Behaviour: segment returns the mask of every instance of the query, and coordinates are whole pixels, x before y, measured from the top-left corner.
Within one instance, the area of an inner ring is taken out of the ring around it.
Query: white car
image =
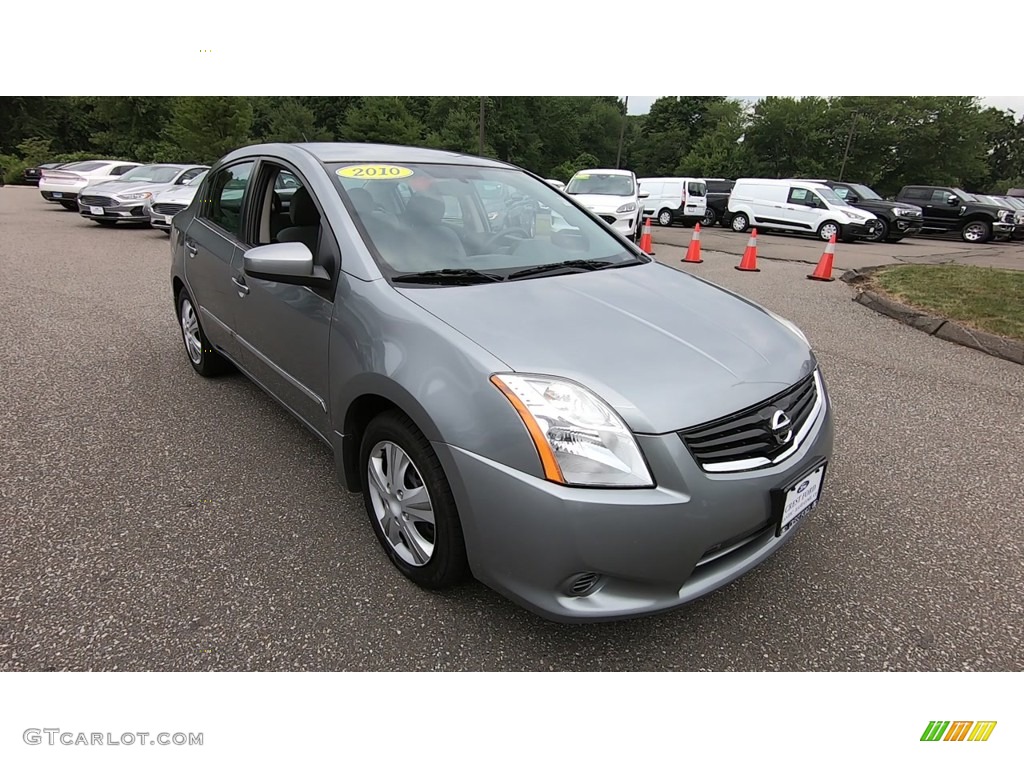
[[[596,214],[618,232],[628,237],[636,237],[640,234],[642,207],[640,200],[647,197],[647,193],[641,192],[634,173],[628,170],[608,169],[590,169],[577,172],[566,186],[565,193],[574,196],[579,203]]]
[[[49,202],[58,203],[69,210],[78,211],[77,197],[80,191],[89,184],[116,179],[142,164],[115,160],[91,160],[71,163],[56,169],[44,169],[39,184],[39,189],[43,198]]]
[[[188,207],[194,198],[202,181],[208,172],[204,171],[185,183],[176,185],[154,195],[148,207],[150,225],[169,232],[173,216]]]

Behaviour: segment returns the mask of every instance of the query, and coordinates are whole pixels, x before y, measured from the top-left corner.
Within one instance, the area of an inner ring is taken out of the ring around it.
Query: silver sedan
[[[154,196],[169,188],[185,184],[207,170],[209,166],[170,164],[141,165],[116,179],[87,185],[78,194],[78,207],[81,215],[102,225],[110,226],[120,223],[150,223],[149,207]]]
[[[833,451],[832,411],[824,379],[808,340],[792,323],[716,285],[656,262],[584,207],[517,167],[493,160],[425,149],[358,144],[264,145],[237,150],[214,165],[188,209],[172,218],[170,282],[186,360],[197,374],[210,377],[235,367],[256,382],[332,450],[340,483],[363,497],[369,523],[393,567],[424,589],[448,588],[470,574],[538,614],[559,621],[597,621],[649,614],[677,607],[730,583],[787,544],[820,501]],[[494,227],[482,193],[498,186],[539,213],[535,228]],[[285,216],[273,193],[284,173],[298,181]],[[780,582],[775,600],[786,600],[787,586]],[[541,217],[558,216],[558,229]],[[222,471],[235,472],[224,455]]]

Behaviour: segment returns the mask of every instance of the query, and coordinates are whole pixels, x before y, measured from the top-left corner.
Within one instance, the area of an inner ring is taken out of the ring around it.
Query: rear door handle
[[[250,290],[248,286],[241,280],[235,277],[232,277],[232,281],[235,285],[240,295],[247,295]]]

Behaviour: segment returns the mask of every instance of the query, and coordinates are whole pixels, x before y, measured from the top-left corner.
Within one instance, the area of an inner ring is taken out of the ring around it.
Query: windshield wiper
[[[435,284],[477,284],[501,281],[505,279],[499,275],[482,272],[472,269],[438,269],[399,275],[392,278],[392,282]]]
[[[594,259],[585,260],[577,259],[532,267],[514,272],[508,275],[506,279],[512,280],[556,272],[567,270],[593,271],[603,269],[629,266],[644,263],[637,259],[621,262],[610,262]]]

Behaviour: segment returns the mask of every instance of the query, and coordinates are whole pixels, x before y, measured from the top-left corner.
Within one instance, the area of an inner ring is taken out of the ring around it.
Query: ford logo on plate
[[[796,492],[799,493],[803,492],[810,484],[810,480],[805,480],[796,488]]]

